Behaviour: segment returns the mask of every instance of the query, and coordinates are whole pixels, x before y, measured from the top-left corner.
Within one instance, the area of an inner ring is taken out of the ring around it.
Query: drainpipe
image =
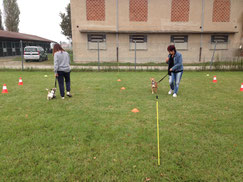
[[[119,51],[119,37],[118,33],[119,29],[119,5],[118,7],[119,0],[116,0],[116,52],[117,64],[119,61],[119,53],[118,55]]]
[[[22,72],[24,68],[23,61],[23,55],[24,53],[23,42],[24,41],[20,40],[21,53],[22,67]]]
[[[204,12],[205,4],[205,0],[202,0],[202,7],[201,22],[201,28],[200,41],[200,45],[199,58],[199,62],[201,62],[202,47],[203,36],[204,26]]]

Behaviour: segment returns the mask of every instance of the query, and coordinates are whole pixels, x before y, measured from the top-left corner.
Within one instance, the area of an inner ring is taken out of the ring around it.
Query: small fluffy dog
[[[56,93],[55,95],[56,89],[57,88],[53,88],[49,91],[50,90],[46,89],[48,92],[47,96],[47,100],[50,100],[56,98]]]
[[[151,82],[151,84],[152,94],[157,93],[157,87],[158,89],[157,84],[157,83],[154,78],[150,78]]]

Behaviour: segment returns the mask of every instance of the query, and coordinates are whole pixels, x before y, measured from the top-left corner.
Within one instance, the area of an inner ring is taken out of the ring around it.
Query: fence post
[[[98,71],[100,71],[100,53],[99,40],[98,43]]]
[[[199,62],[201,62],[201,57],[202,51],[202,47],[200,47],[199,52]]]
[[[135,41],[135,71],[136,69],[136,39]]]
[[[242,62],[243,58],[242,60],[241,58],[241,69],[243,68],[242,65],[243,67]]]
[[[215,45],[214,48],[213,53],[210,64],[210,72],[211,70],[212,65],[214,58],[215,51],[216,49],[217,41],[215,41]]]
[[[23,65],[23,44],[22,40],[20,40],[21,52],[22,66],[22,72],[24,68]]]

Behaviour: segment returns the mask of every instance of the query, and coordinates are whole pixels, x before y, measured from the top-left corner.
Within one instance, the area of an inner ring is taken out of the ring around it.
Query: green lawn
[[[155,77],[158,81],[166,72],[153,72],[71,72],[71,83],[73,97],[61,101],[58,89],[57,99],[49,101],[46,100],[47,91],[44,89],[54,87],[54,72],[33,72],[1,71],[0,76],[0,86],[7,84],[9,94],[0,94],[0,181],[132,181],[192,181],[243,181],[242,175],[243,151],[242,143],[243,131],[243,93],[239,91],[243,77],[243,72],[210,72],[210,77],[205,76],[209,72],[184,72],[177,99],[167,94],[169,88],[167,79],[160,83],[158,91],[159,101],[160,147],[161,165],[157,166],[156,113],[156,96],[151,94],[150,83],[150,77]],[[24,85],[19,87],[18,82],[19,77],[22,77]],[[213,75],[217,76],[218,83],[212,83]],[[130,111],[134,108],[138,108],[140,112],[135,114]],[[119,90],[123,86],[127,90]],[[122,82],[116,82],[119,77]],[[43,75],[48,75],[47,79]]]

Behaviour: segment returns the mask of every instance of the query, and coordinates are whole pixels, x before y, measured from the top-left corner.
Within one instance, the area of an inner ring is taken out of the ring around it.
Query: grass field
[[[54,87],[54,74],[50,72],[26,72],[8,71],[0,73],[0,85],[7,84],[9,94],[0,94],[0,181],[192,181],[243,181],[243,149],[242,145],[243,131],[243,94],[240,90],[243,77],[243,72],[210,72],[210,77],[206,76],[207,72],[184,72],[179,90],[178,97],[174,98],[167,94],[169,88],[167,79],[160,83],[158,91],[159,100],[160,146],[161,165],[157,166],[156,115],[156,98],[151,93],[149,77],[155,77],[158,81],[166,72],[123,72],[119,73],[111,72],[71,72],[71,85],[73,97],[60,100],[59,89],[56,100],[46,101],[46,88]],[[19,76],[23,78],[23,86],[18,85]],[[218,83],[212,83],[213,75],[217,76]],[[134,108],[138,108],[140,112],[135,114],[130,111]],[[123,86],[127,90],[119,90]],[[118,78],[123,81],[117,82]],[[47,79],[43,75],[48,75]]]

